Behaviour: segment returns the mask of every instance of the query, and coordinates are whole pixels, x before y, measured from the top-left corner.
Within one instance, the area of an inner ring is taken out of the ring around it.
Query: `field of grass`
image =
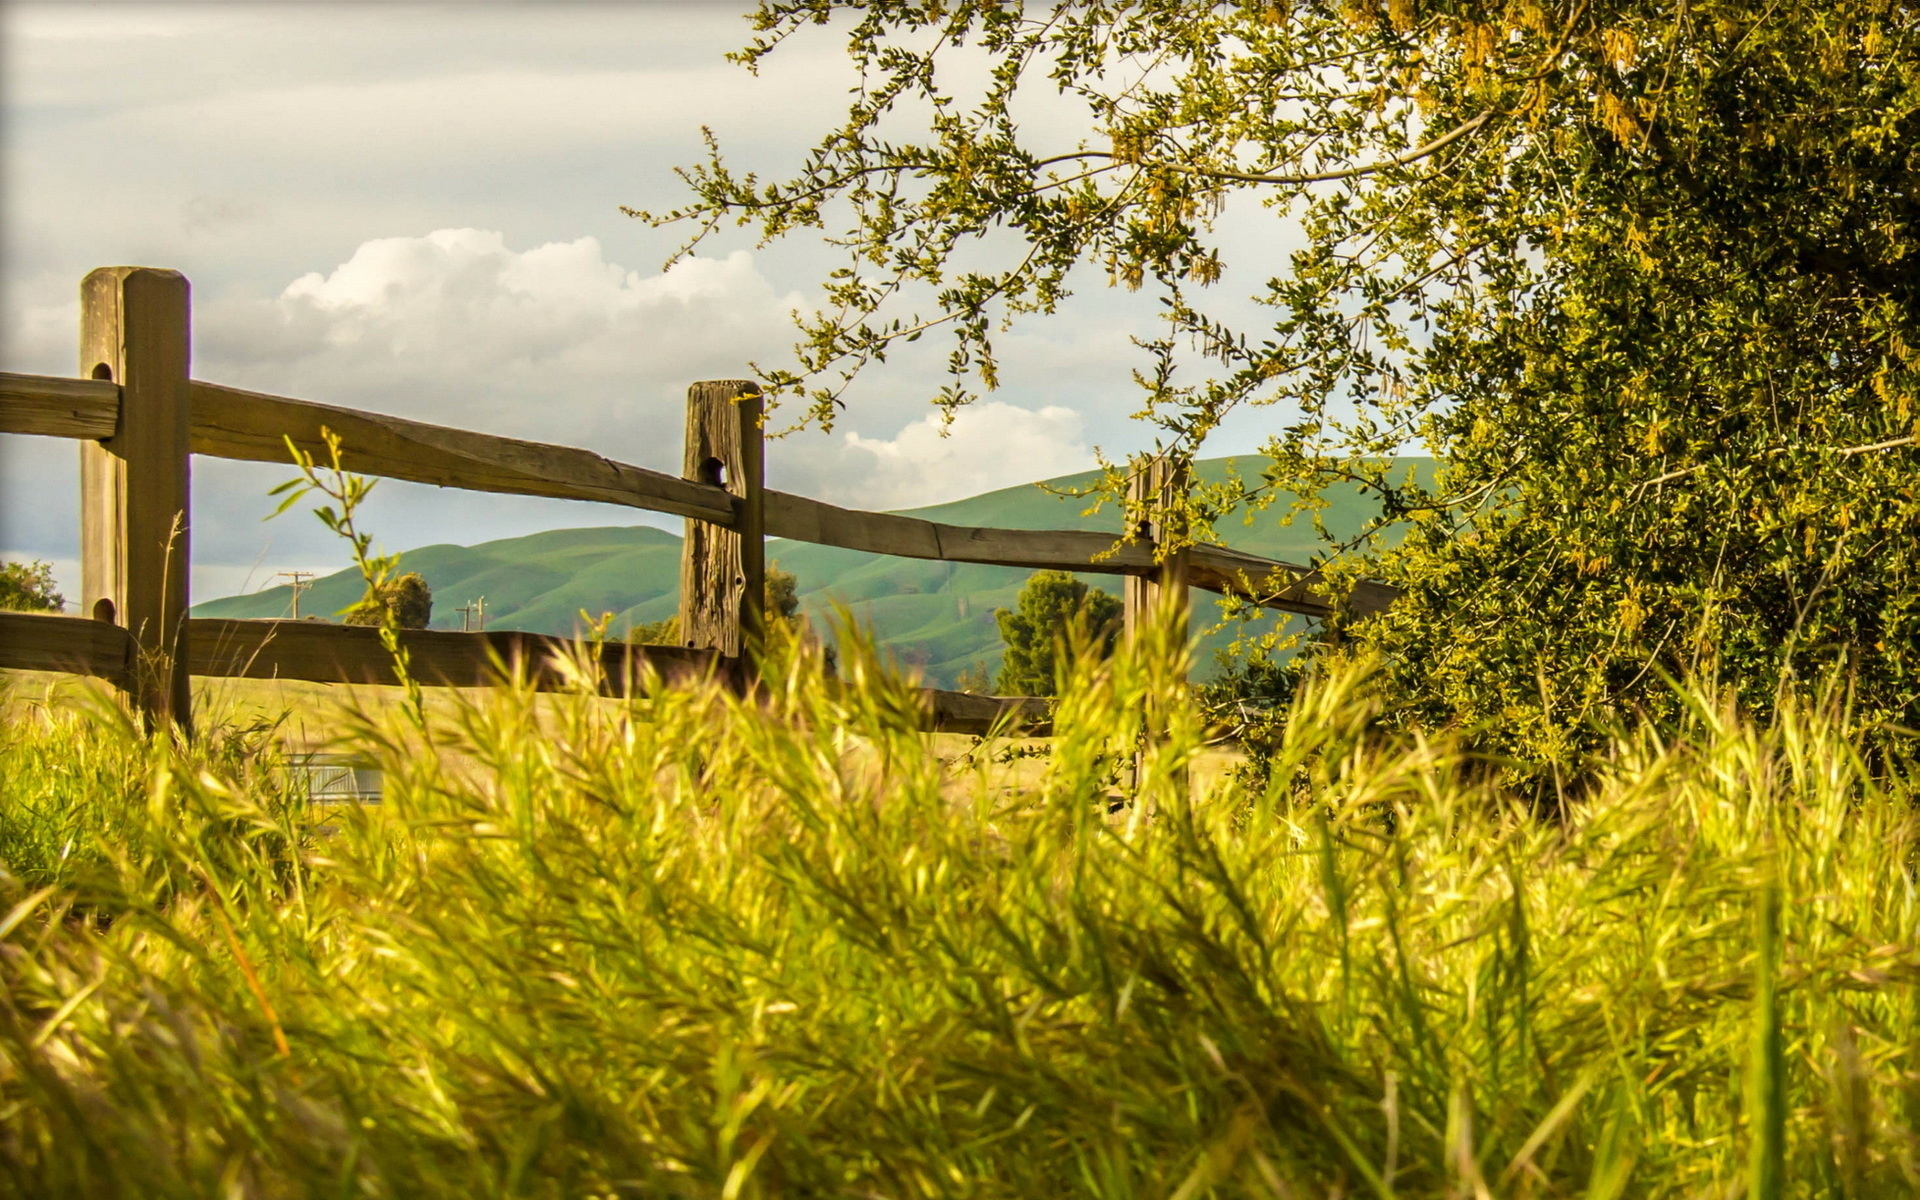
[[[385,804],[314,810],[278,767],[277,735],[237,720],[185,750],[142,738],[110,703],[15,689],[0,752],[0,1189],[22,1196],[1054,1197],[1911,1197],[1920,1187],[1920,827],[1907,766],[1866,768],[1837,716],[1809,703],[1760,728],[1702,698],[1683,727],[1629,732],[1557,817],[1525,811],[1447,740],[1380,735],[1363,674],[1330,678],[1298,708],[1269,786],[1180,782],[1204,741],[1170,656],[1146,650],[1085,668],[1064,699],[1053,752],[1011,785],[1000,764],[932,753],[906,717],[907,693],[852,647],[834,689],[802,658],[752,701],[695,689],[630,703],[499,690],[438,696],[422,721],[392,703],[338,705],[331,732],[385,771]],[[1169,735],[1131,781],[1132,718],[1150,699],[1168,714]]]

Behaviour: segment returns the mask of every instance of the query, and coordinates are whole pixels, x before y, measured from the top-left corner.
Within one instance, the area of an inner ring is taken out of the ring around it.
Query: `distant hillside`
[[[441,544],[405,552],[399,569],[421,572],[435,593],[433,628],[460,629],[458,606],[484,595],[488,628],[574,633],[581,612],[615,614],[611,632],[619,635],[634,624],[669,617],[676,610],[680,537],[648,526],[563,529],[465,547]],[[819,619],[840,602],[875,630],[884,646],[903,663],[917,667],[935,684],[949,685],[972,663],[998,664],[1000,644],[993,611],[1011,605],[1029,572],[1019,569],[887,557],[775,539],[768,544],[768,557],[798,577],[803,612]],[[1010,528],[1119,530],[1118,515],[1111,507],[1092,518],[1080,515],[1085,502],[1056,496],[1041,488],[1083,488],[1098,476],[1091,471],[912,511],[910,515],[951,523]],[[1272,514],[1263,514],[1251,525],[1232,524],[1218,531],[1231,547],[1269,557],[1302,561],[1317,547],[1311,526],[1282,527]],[[266,619],[290,615],[291,590],[283,586],[199,604],[194,616]],[[333,615],[361,597],[363,582],[351,570],[320,578],[301,599],[307,614]],[[1324,520],[1334,532],[1356,529],[1372,511],[1365,497],[1351,493],[1334,495]],[[1229,459],[1199,463],[1197,473],[1204,481],[1224,478]],[[1203,666],[1230,637],[1223,634],[1207,639],[1198,650]],[[1087,574],[1089,584],[1119,593],[1119,577]],[[1431,459],[1402,459],[1410,469],[1425,471]],[[1204,621],[1215,614],[1204,604],[1198,614]]]

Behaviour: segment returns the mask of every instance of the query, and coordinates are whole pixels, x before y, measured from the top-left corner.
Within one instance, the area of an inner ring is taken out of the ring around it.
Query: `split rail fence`
[[[343,469],[362,474],[472,490],[596,501],[682,516],[687,520],[680,585],[681,646],[598,644],[523,632],[401,631],[414,677],[433,686],[481,686],[497,681],[504,662],[546,689],[569,686],[559,658],[597,653],[611,692],[635,691],[650,665],[665,680],[713,673],[743,684],[752,674],[753,632],[760,622],[768,536],[910,558],[1123,575],[1129,629],[1153,614],[1182,613],[1189,585],[1232,595],[1278,610],[1324,617],[1333,611],[1315,571],[1206,544],[1159,558],[1152,521],[1123,543],[1100,532],[978,528],[844,508],[764,488],[761,390],[751,381],[700,381],[689,388],[683,475],[677,477],[611,460],[586,450],[521,440],[232,388],[191,378],[189,285],[183,274],[155,268],[115,267],[93,270],[82,283],[80,379],[0,373],[0,432],[70,438],[82,443],[81,616],[0,612],[0,668],[60,671],[104,678],[123,690],[151,724],[189,725],[189,676],[297,679],[333,683],[395,683],[392,662],[374,629],[292,620],[189,619],[191,456],[288,463],[288,442],[327,462],[323,428],[339,437]],[[973,733],[1007,727],[1046,732],[1046,701],[925,689],[924,729]],[[1165,460],[1142,460],[1132,481],[1134,499],[1156,513],[1185,478]],[[1392,601],[1392,589],[1364,583],[1344,599],[1351,610],[1374,611]]]

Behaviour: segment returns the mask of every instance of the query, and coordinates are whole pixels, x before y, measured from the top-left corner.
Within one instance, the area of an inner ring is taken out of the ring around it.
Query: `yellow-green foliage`
[[[1175,663],[1130,653],[1083,668],[1062,701],[1061,736],[1039,782],[1011,793],[938,763],[911,728],[912,695],[855,648],[832,685],[806,653],[753,701],[695,688],[630,705],[502,690],[425,730],[369,712],[347,736],[387,772],[384,806],[303,813],[255,760],[145,745],[113,717],[42,710],[10,726],[0,747],[0,801],[83,831],[94,870],[60,875],[56,856],[12,868],[0,949],[0,1193],[36,1196],[1537,1196],[1911,1195],[1920,1182],[1920,965],[1915,812],[1903,769],[1875,784],[1819,709],[1790,706],[1762,729],[1699,702],[1684,728],[1629,736],[1557,822],[1518,809],[1443,742],[1375,740],[1363,679],[1333,680],[1296,712],[1268,794],[1183,796],[1177,783],[1203,732],[1172,686]],[[1149,756],[1134,805],[1109,814],[1107,778],[1132,753],[1130,711],[1159,698],[1172,741]]]

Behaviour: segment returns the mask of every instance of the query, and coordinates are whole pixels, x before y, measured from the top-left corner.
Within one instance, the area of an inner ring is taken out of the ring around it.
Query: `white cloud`
[[[444,229],[421,236],[366,240],[337,267],[298,276],[273,298],[217,301],[199,321],[198,375],[241,386],[595,450],[639,465],[678,471],[685,386],[696,379],[745,377],[750,359],[777,359],[793,338],[790,311],[807,306],[800,292],[779,292],[762,276],[749,252],[683,261],[664,273],[644,274],[610,261],[594,237],[515,250],[496,230]],[[1058,404],[1031,409],[993,400],[962,409],[950,426],[930,411],[886,436],[849,427],[829,438],[815,433],[776,443],[769,455],[775,485],[851,505],[882,510],[943,501],[1091,466],[1081,413]],[[867,429],[919,407],[916,389],[866,413]]]
[[[580,445],[656,468],[677,467],[677,435],[686,385],[696,379],[737,377],[751,358],[771,356],[791,340],[789,312],[805,303],[800,293],[781,294],[759,273],[749,253],[685,260],[664,273],[645,275],[609,261],[594,237],[515,250],[498,231],[445,228],[422,236],[366,240],[336,268],[297,277],[275,297],[216,301],[199,318],[196,375],[241,386],[546,441]]]
[[[52,42],[81,42],[93,44],[116,41],[179,38],[189,31],[191,24],[180,12],[119,6],[106,10],[94,6],[60,5],[20,5],[21,11],[9,20],[9,33],[16,39]]]
[[[846,433],[831,460],[832,476],[819,480],[821,497],[846,505],[874,509],[910,508],[939,503],[1093,467],[1094,456],[1084,441],[1084,418],[1073,409],[1052,405],[1033,410],[998,401],[977,403],[959,411],[949,425],[936,412],[908,425],[889,440]]]

